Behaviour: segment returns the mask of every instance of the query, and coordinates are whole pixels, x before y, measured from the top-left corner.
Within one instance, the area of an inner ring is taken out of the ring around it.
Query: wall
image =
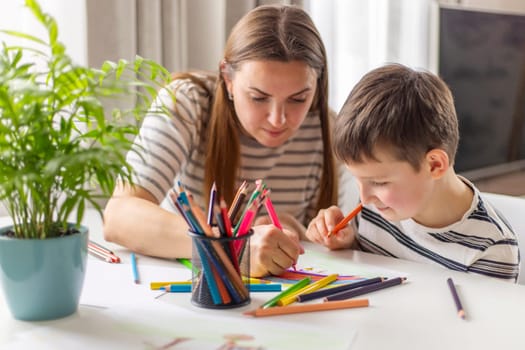
[[[58,0],[39,0],[40,5],[43,10],[53,16],[57,22],[59,30],[59,40],[65,45],[70,56],[79,64],[86,64],[87,60],[86,35],[85,6],[85,0],[70,0],[66,1]],[[42,38],[45,33],[44,29],[36,20],[24,5],[24,0],[11,0],[9,1],[2,1],[0,15],[0,28],[7,28],[18,31],[26,32]],[[0,39],[3,39],[12,44],[14,39],[0,35]]]
[[[525,11],[525,1],[521,0],[439,0],[440,3],[451,4],[457,4],[472,7],[476,7],[482,9],[505,9],[511,11]]]

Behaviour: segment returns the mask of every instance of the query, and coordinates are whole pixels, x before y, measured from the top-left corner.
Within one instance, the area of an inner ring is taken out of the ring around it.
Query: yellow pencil
[[[247,283],[252,284],[269,284],[270,282],[271,281],[256,278],[243,276],[242,279],[245,284]]]
[[[285,296],[277,301],[278,306],[285,306],[291,304],[296,301],[298,296],[305,293],[309,293],[320,289],[333,282],[337,280],[338,274],[331,274],[315,282],[304,287],[289,295]]]
[[[150,289],[153,290],[157,290],[168,285],[191,285],[193,281],[189,280],[187,281],[170,281],[162,282],[164,281],[154,282],[150,282]]]

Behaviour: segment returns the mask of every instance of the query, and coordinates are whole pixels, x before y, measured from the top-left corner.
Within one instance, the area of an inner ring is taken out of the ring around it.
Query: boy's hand
[[[318,214],[310,223],[305,234],[307,239],[313,242],[321,244],[332,250],[347,248],[350,248],[354,241],[355,237],[355,232],[351,226],[347,226],[344,228],[328,237],[328,234],[340,221],[344,219],[344,215],[340,209],[337,206],[333,206],[326,209],[320,210]]]

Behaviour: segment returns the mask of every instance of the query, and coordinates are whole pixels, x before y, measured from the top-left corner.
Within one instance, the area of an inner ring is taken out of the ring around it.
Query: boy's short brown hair
[[[344,104],[336,120],[334,136],[334,150],[337,157],[345,162],[362,162],[366,159],[378,160],[373,153],[377,144],[387,148],[397,159],[409,162],[418,172],[422,160],[427,152],[436,148],[443,149],[448,155],[451,164],[453,164],[459,139],[458,123],[452,95],[444,81],[429,72],[414,70],[399,64],[389,64],[368,72],[353,89]]]

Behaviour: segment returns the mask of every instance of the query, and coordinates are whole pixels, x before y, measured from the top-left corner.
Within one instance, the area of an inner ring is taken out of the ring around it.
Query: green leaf
[[[82,221],[88,204],[101,212],[99,200],[109,198],[119,177],[133,185],[132,167],[126,161],[126,152],[136,152],[142,157],[142,150],[133,147],[133,138],[138,134],[139,124],[136,118],[141,118],[148,109],[158,90],[170,81],[170,73],[156,62],[137,56],[133,61],[104,62],[100,68],[93,68],[76,65],[58,40],[58,28],[55,20],[41,9],[35,0],[26,0],[27,7],[47,31],[48,42],[27,34],[8,30],[3,32],[40,44],[39,48],[21,45],[11,47],[2,42],[0,53],[0,200],[4,202],[9,214],[13,219],[16,237],[42,239],[58,235],[71,219],[76,226]],[[156,113],[170,113],[161,106],[152,111]],[[39,61],[38,70],[32,63],[36,54]]]

